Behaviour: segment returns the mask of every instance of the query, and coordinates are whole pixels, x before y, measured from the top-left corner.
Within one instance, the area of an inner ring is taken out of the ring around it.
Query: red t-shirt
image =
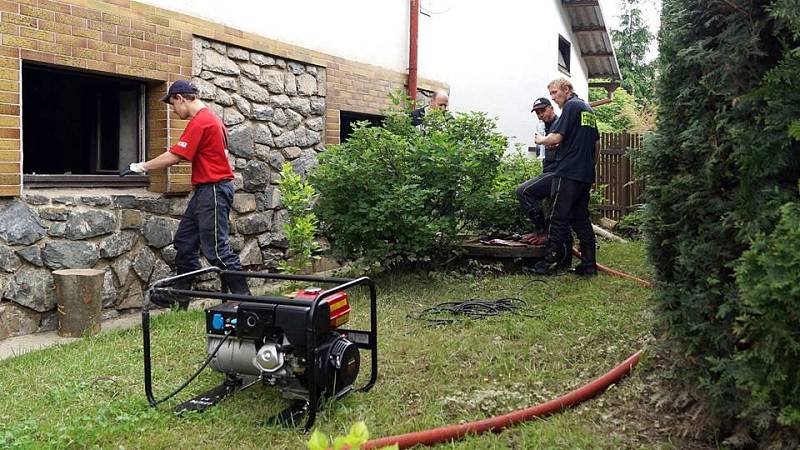
[[[177,144],[171,147],[169,151],[183,158],[192,162],[192,172],[191,183],[195,185],[209,183],[214,183],[225,180],[232,180],[234,176],[225,153],[225,136],[224,127],[220,119],[207,108],[201,108],[189,122]]]

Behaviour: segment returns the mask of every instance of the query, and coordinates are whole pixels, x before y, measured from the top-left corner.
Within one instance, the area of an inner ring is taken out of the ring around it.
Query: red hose
[[[469,434],[478,434],[488,431],[497,432],[507,427],[535,418],[541,417],[555,413],[589,399],[616,383],[624,376],[638,363],[641,351],[631,356],[611,371],[588,384],[567,394],[545,403],[509,413],[504,415],[468,423],[448,426],[440,428],[371,440],[361,445],[361,449],[374,449],[396,444],[401,448],[407,448],[420,444],[428,445],[453,440]]]
[[[617,277],[634,281],[646,287],[651,287],[651,283],[648,281],[629,274],[612,269],[607,267],[596,263],[598,270]],[[580,258],[580,253],[575,247],[571,250],[576,257]]]

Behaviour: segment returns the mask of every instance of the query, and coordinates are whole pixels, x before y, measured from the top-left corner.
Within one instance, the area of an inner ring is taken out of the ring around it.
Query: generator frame
[[[260,304],[298,306],[298,301],[287,297],[247,295],[197,290],[172,289],[164,286],[179,280],[213,272],[219,276],[228,275],[284,281],[299,281],[323,284],[336,284],[332,288],[320,291],[310,303],[305,328],[307,339],[306,363],[308,367],[314,364],[318,355],[317,338],[317,331],[313,325],[315,317],[322,301],[333,294],[358,286],[368,286],[370,295],[370,327],[369,331],[340,328],[335,329],[359,348],[370,350],[371,373],[368,381],[355,391],[367,392],[375,384],[378,374],[377,343],[376,288],[374,282],[366,276],[354,279],[256,272],[223,270],[216,267],[209,267],[156,281],[145,291],[143,308],[141,312],[143,337],[144,383],[145,392],[150,406],[154,407],[176,394],[192,381],[192,377],[169,396],[157,401],[154,396],[152,386],[152,366],[150,332],[150,309],[152,304],[150,300],[154,294],[174,294],[188,297],[214,299]],[[313,426],[320,403],[317,371],[312,369],[308,375],[308,399],[300,405],[295,404],[280,414],[288,416],[292,422],[302,414],[307,415],[305,429],[309,430]],[[228,377],[224,383],[211,390],[196,397],[202,400],[199,407],[194,408],[184,407],[183,410],[190,409],[202,410],[217,403],[228,395],[247,388],[254,384],[259,378],[241,375],[237,377]],[[178,405],[177,409],[192,401]]]

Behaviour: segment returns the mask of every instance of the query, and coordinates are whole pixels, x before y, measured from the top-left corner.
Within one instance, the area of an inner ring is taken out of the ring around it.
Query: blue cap
[[[161,97],[161,102],[169,103],[169,97],[179,94],[192,94],[197,95],[199,91],[195,85],[191,81],[185,80],[178,80],[173,82],[165,96]]]

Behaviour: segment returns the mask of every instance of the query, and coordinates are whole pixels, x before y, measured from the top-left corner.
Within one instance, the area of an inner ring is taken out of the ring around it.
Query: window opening
[[[571,48],[570,42],[563,37],[564,36],[559,35],[558,48],[558,68],[569,76],[570,72]]]
[[[56,185],[110,184],[147,185],[147,177],[118,178],[119,171],[131,163],[142,160],[145,153],[145,84],[139,81],[120,77],[107,76],[24,63],[22,71],[22,110],[24,165],[25,184],[33,186]]]

